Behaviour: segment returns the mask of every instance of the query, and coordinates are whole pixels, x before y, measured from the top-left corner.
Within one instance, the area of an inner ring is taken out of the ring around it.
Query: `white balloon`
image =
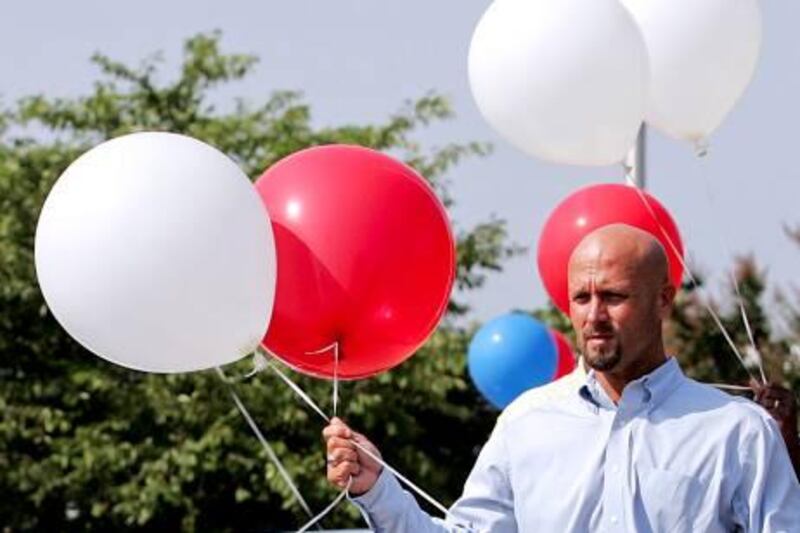
[[[740,98],[753,76],[759,55],[762,27],[759,0],[622,0],[640,26],[649,52],[651,73],[650,94],[646,116],[646,121],[672,137],[701,144],[721,123]]]
[[[72,163],[53,186],[42,209],[36,232],[35,261],[39,283],[49,308],[65,330],[90,351],[121,366],[152,372],[181,372],[199,370],[231,362],[253,352],[265,334],[272,311],[276,274],[275,247],[269,217],[253,185],[233,161],[211,146],[191,138],[170,133],[148,132],[123,136],[98,145]]]
[[[490,5],[475,29],[469,50],[468,69],[472,93],[483,116],[507,140],[528,154],[553,162],[586,165],[603,165],[621,162],[634,142],[644,115],[648,77],[647,54],[641,33],[630,15],[617,0],[498,0]]]

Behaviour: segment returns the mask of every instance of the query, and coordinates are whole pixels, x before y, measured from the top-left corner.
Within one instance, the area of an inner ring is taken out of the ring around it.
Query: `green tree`
[[[796,394],[800,393],[800,359],[797,348],[800,338],[800,308],[780,291],[772,313],[767,313],[766,274],[758,266],[754,257],[748,255],[737,258],[732,273],[739,287],[738,295],[733,280],[726,284],[723,302],[705,301],[717,314],[743,358],[745,365],[739,361],[703,303],[702,278],[698,288],[687,283],[679,294],[670,320],[666,326],[666,342],[670,352],[676,354],[688,375],[701,381],[716,383],[747,385],[752,378],[760,380],[757,356],[753,353],[738,303],[739,293],[751,327],[754,341],[763,362],[764,370],[768,380],[792,388]],[[773,324],[780,318],[790,326],[780,331]]]
[[[410,102],[379,124],[313,127],[310,107],[296,91],[276,92],[257,107],[238,99],[231,110],[219,111],[212,102],[213,89],[245,77],[256,65],[256,57],[221,53],[219,33],[191,37],[185,44],[182,65],[173,80],[162,81],[163,64],[156,55],[134,68],[99,54],[92,57],[101,74],[89,95],[75,98],[27,97],[0,113],[0,445],[0,522],[6,531],[204,530],[209,531],[281,530],[296,527],[305,520],[277,472],[235,408],[219,378],[210,372],[168,376],[143,374],[119,368],[88,353],[61,330],[46,307],[37,286],[33,262],[33,241],[37,217],[45,196],[57,177],[79,154],[100,141],[137,130],[164,130],[192,135],[225,151],[252,177],[287,154],[312,145],[351,142],[400,155],[426,177],[447,205],[451,205],[446,176],[462,157],[487,154],[486,144],[452,144],[426,151],[412,138],[415,130],[452,116],[447,100],[433,93]],[[445,322],[415,357],[401,367],[373,379],[342,385],[343,416],[382,445],[386,458],[444,502],[453,501],[495,417],[466,379],[464,354],[470,333],[453,319],[469,311],[465,304],[452,300]],[[236,388],[315,510],[322,509],[336,494],[324,481],[321,424],[272,374],[262,373]],[[480,289],[488,272],[501,269],[503,259],[517,250],[507,242],[503,221],[494,219],[458,232],[457,286],[463,290]],[[330,384],[300,377],[297,381],[330,412]],[[325,522],[328,526],[358,523],[355,511],[345,506]],[[244,361],[232,373],[248,370]]]

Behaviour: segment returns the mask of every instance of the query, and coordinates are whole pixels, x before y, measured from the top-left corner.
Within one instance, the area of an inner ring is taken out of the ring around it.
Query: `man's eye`
[[[622,302],[627,299],[627,295],[622,293],[606,293],[603,298],[609,303],[618,303]]]
[[[589,301],[589,297],[588,293],[580,293],[573,295],[573,296],[572,300],[577,303],[585,303]]]

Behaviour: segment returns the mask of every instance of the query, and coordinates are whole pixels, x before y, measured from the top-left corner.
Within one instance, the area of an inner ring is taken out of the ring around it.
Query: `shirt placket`
[[[618,409],[609,413],[611,419],[609,436],[606,451],[604,474],[604,489],[603,516],[601,526],[601,531],[624,531],[625,489],[624,485],[625,475],[625,466],[627,462],[627,435],[629,415],[624,405],[620,404]]]

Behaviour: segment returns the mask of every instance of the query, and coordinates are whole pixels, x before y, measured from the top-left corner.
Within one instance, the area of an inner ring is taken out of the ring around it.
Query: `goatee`
[[[586,357],[586,361],[589,366],[596,371],[606,372],[612,369],[621,361],[621,354],[619,350],[615,350],[605,353],[598,353],[590,354],[587,349]]]

